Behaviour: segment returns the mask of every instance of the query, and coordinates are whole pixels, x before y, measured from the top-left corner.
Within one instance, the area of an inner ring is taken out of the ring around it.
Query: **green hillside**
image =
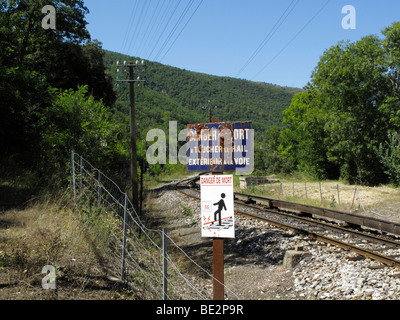
[[[138,130],[140,135],[144,138],[142,134],[150,128],[166,128],[170,120],[178,120],[178,127],[183,128],[187,123],[208,122],[209,118],[208,110],[201,109],[206,106],[209,100],[212,107],[212,117],[221,119],[225,121],[252,121],[257,140],[268,127],[282,125],[282,111],[288,108],[294,95],[302,89],[276,86],[271,84],[259,83],[226,77],[221,77],[198,73],[160,64],[160,63],[146,61],[146,70],[140,75],[146,79],[145,85],[140,87],[135,90],[137,105]],[[130,61],[138,59],[105,50],[105,66],[114,79],[124,76],[124,73],[116,74],[116,61]],[[129,86],[125,83],[116,88],[117,95],[116,108],[127,115],[129,111]]]

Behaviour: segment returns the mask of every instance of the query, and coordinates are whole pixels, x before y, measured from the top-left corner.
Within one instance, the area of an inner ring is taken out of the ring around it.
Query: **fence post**
[[[353,197],[352,204],[351,208],[353,208],[355,198],[356,192],[357,187],[356,186]]]
[[[76,206],[76,194],[75,177],[75,164],[74,160],[75,154],[73,148],[71,151],[71,176],[73,191],[74,203]]]
[[[126,242],[126,225],[127,207],[127,194],[125,191],[124,213],[123,224],[123,242],[122,247],[123,245],[122,252],[122,256],[121,275],[121,280],[124,281],[125,281],[125,260]]]
[[[356,185],[357,199],[358,197],[359,208],[361,207],[365,212],[364,206],[362,204],[359,193],[358,188]]]
[[[293,198],[295,196],[294,187],[294,183],[293,181],[292,186]]]
[[[162,232],[163,236],[162,239],[163,239],[162,243],[163,259],[163,300],[167,300],[168,299],[167,294],[167,229],[165,228],[163,228]]]
[[[339,186],[337,183],[337,188],[338,198],[338,202],[340,206],[340,197]]]
[[[82,157],[83,158],[81,154],[80,156],[80,194],[84,193],[83,192],[83,161]]]
[[[101,200],[101,172],[102,171],[98,170],[98,204],[100,204]]]
[[[305,194],[306,198],[308,198],[307,191],[307,184],[305,181]]]
[[[320,195],[321,201],[322,203],[323,200],[322,195],[321,182],[319,182]]]

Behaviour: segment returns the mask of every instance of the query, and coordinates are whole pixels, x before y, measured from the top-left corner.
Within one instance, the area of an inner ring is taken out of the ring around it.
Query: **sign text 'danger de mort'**
[[[235,238],[234,221],[234,204],[233,181],[233,175],[205,175],[200,177],[201,199],[201,215],[202,237],[225,238]]]
[[[253,172],[254,148],[254,137],[251,122],[221,122],[219,123],[191,124],[187,126],[187,142],[188,154],[187,165],[188,171],[199,172],[208,172],[212,171],[217,172],[233,172],[245,174]]]

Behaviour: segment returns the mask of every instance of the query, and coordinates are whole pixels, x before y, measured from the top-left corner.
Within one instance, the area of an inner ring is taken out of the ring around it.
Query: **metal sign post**
[[[224,238],[213,238],[213,300],[224,300]],[[213,173],[213,175],[217,175],[217,173]]]
[[[253,171],[254,139],[251,122],[224,122],[223,121],[201,124],[191,124],[187,125],[188,133],[188,156],[187,171],[209,172],[213,175],[204,175],[200,177],[201,196],[202,236],[213,238],[213,300],[224,300],[224,238],[235,238],[234,223],[233,175],[223,175],[223,172],[249,173]]]
[[[213,296],[213,300],[224,300],[224,238],[214,238],[213,241]]]
[[[213,175],[207,175],[200,178],[201,197],[202,229],[202,237],[213,237],[213,296],[214,300],[224,300],[224,238],[234,238],[234,212],[233,179],[233,175],[221,175],[217,173],[213,173]]]

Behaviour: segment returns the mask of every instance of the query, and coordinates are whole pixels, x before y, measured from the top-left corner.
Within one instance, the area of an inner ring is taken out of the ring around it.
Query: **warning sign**
[[[233,183],[233,175],[207,175],[200,177],[202,227],[202,237],[229,238],[235,238],[234,227],[234,206]]]
[[[221,122],[217,123],[189,124],[187,127],[188,133],[187,139],[188,141],[187,146],[188,150],[187,167],[188,171],[197,172],[197,171],[204,172],[208,171],[221,172],[230,172],[234,171],[241,174],[248,174],[253,171],[254,163],[254,132],[251,122]]]

